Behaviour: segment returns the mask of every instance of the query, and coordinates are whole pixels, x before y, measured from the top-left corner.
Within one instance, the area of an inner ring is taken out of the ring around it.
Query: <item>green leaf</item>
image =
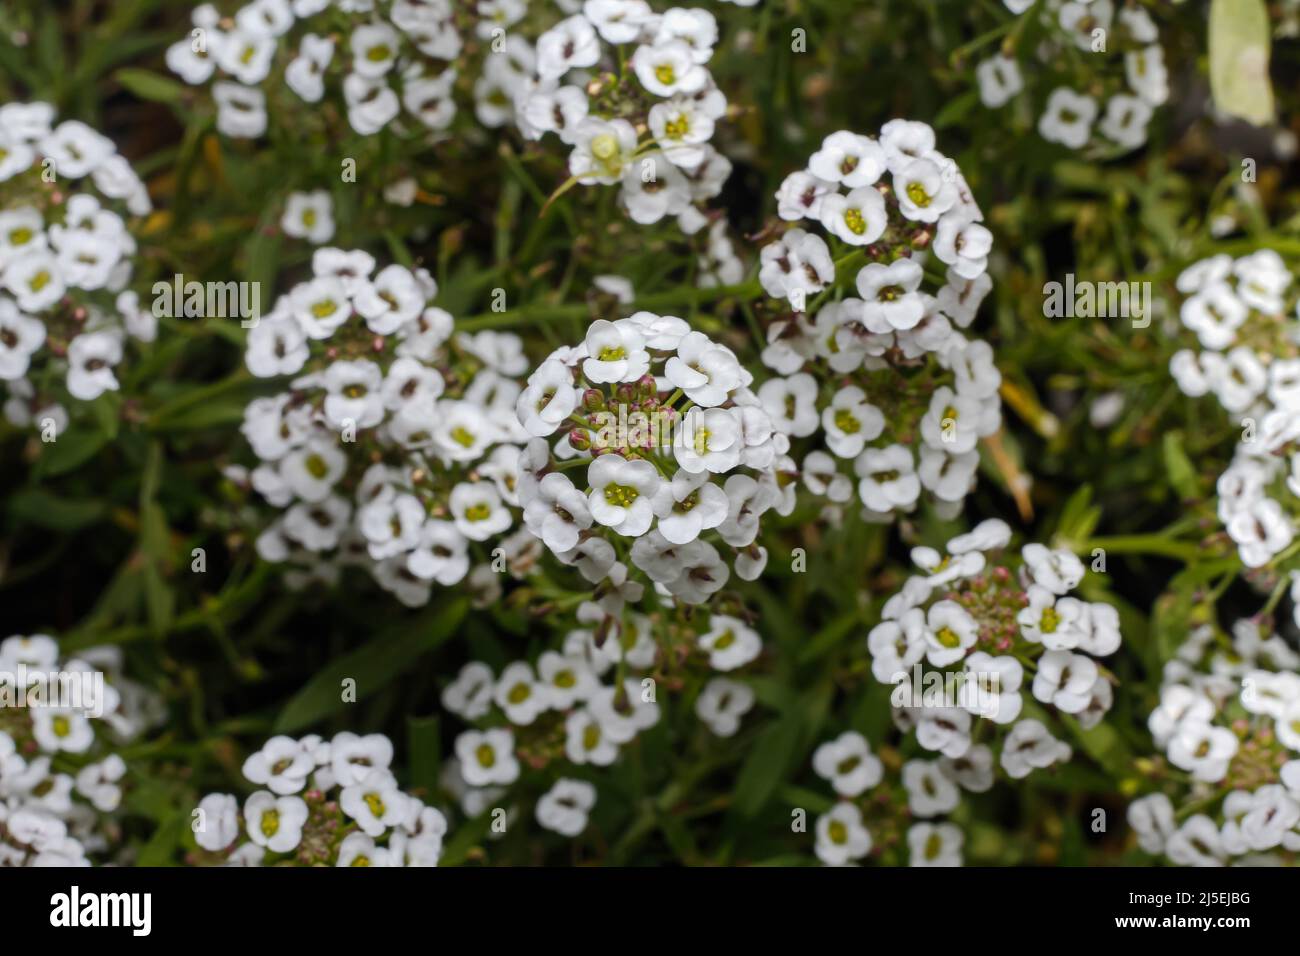
[[[430,795],[438,789],[441,766],[440,718],[436,715],[425,717],[412,717],[407,720],[408,757],[410,769],[410,784],[412,788],[422,788]]]
[[[114,77],[123,87],[136,96],[147,101],[174,104],[180,102],[186,91],[184,84],[158,74],[145,70],[133,68],[122,68],[115,72]]]
[[[1264,0],[1212,0],[1209,16],[1209,53],[1211,89],[1216,108],[1258,126],[1270,125],[1274,118],[1274,105],[1269,69],[1271,39],[1268,14]]]
[[[342,681],[348,678],[355,679],[358,699],[377,693],[424,653],[438,646],[450,638],[466,615],[469,606],[467,597],[456,597],[443,606],[431,606],[417,616],[319,671],[285,706],[275,727],[275,733],[292,733],[313,724],[343,707]]]
[[[22,489],[11,495],[8,502],[8,508],[11,515],[38,526],[60,531],[71,531],[93,524],[105,514],[106,508],[102,502],[92,499],[77,499],[63,498],[40,488]]]
[[[734,809],[743,817],[753,818],[767,803],[792,764],[802,735],[801,722],[796,714],[792,714],[763,729],[739,773],[736,786]]]
[[[175,854],[191,819],[190,811],[182,811],[164,821],[155,831],[149,841],[140,852],[135,865],[143,867],[161,866],[173,863]]]
[[[50,477],[73,471],[97,454],[109,441],[108,436],[100,429],[81,427],[69,427],[52,442],[46,444],[35,469],[36,474],[41,477]]]
[[[1162,441],[1162,451],[1166,470],[1171,484],[1183,500],[1195,499],[1200,496],[1199,486],[1194,467],[1184,451],[1181,432],[1172,431],[1164,434]]]

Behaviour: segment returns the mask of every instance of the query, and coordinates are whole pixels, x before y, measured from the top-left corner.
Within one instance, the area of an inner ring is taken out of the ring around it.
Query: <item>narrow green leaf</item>
[[[468,598],[457,597],[442,605],[434,605],[384,636],[377,638],[318,672],[285,706],[276,725],[276,733],[292,733],[313,724],[345,706],[342,696],[342,681],[349,678],[355,680],[358,700],[379,692],[424,653],[442,644],[456,631],[468,610]]]

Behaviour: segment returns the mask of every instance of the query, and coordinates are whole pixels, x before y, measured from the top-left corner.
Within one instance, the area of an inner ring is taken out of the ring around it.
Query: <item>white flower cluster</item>
[[[993,784],[988,766],[976,767],[970,758],[930,761],[915,759],[902,763],[900,780],[905,798],[905,814],[894,810],[887,794],[884,799],[861,800],[864,794],[881,784],[885,769],[881,760],[873,754],[869,743],[859,732],[847,731],[819,746],[813,756],[813,770],[830,784],[840,800],[815,823],[815,852],[819,860],[829,866],[851,865],[871,853],[877,847],[869,823],[887,831],[898,827],[901,819],[909,825],[905,836],[910,867],[952,867],[961,865],[964,834],[956,825],[932,819],[952,811],[960,801],[960,786],[975,791],[987,790]]]
[[[1296,533],[1295,514],[1300,508],[1300,361],[1300,324],[1286,310],[1286,300],[1293,276],[1275,250],[1264,249],[1235,260],[1223,253],[1195,263],[1179,276],[1175,286],[1186,297],[1179,310],[1182,324],[1196,334],[1200,349],[1181,349],[1171,358],[1170,371],[1183,393],[1196,398],[1212,393],[1227,412],[1240,419],[1244,432],[1231,465],[1218,480],[1218,513],[1247,567],[1261,567],[1291,545]]]
[[[376,272],[376,261],[366,252],[321,248],[312,258],[313,277],[295,287],[249,332],[246,359],[249,370],[258,377],[295,375],[288,392],[250,402],[241,430],[261,462],[248,476],[254,489],[284,514],[261,534],[256,545],[264,560],[300,562],[314,577],[333,582],[344,564],[367,566],[377,581],[410,607],[428,602],[432,585],[453,586],[470,574],[472,544],[504,538],[516,523],[510,508],[519,505],[515,476],[520,444],[527,438],[512,413],[521,388],[516,378],[528,367],[519,338],[506,332],[455,333],[452,316],[431,304],[438,288],[427,271],[390,264]],[[515,558],[529,550],[532,537],[521,531],[501,545]],[[491,567],[482,564],[476,577],[492,579]]]
[[[673,215],[684,232],[694,234],[708,222],[695,204],[717,196],[731,171],[731,163],[711,146],[715,125],[726,114],[727,100],[717,88],[707,67],[719,35],[715,16],[705,9],[673,7],[660,15],[643,0],[586,0],[581,10],[547,30],[538,38],[533,75],[525,82],[506,89],[515,103],[516,121],[523,136],[536,140],[551,132],[572,148],[568,169],[579,184],[621,184],[620,203],[634,222],[647,225]],[[585,83],[586,69],[606,70],[604,77]],[[613,52],[626,44],[633,49],[625,64]]]
[[[39,635],[10,637],[0,642],[0,671],[8,682],[24,672],[29,683],[24,689],[10,683],[3,693],[24,695],[22,703],[10,699],[0,706],[0,866],[88,866],[90,857],[109,853],[118,839],[112,816],[121,803],[127,768],[112,742],[132,739],[157,719],[156,701],[120,675],[121,654],[118,648],[89,649],[76,657],[62,659],[56,639]],[[86,688],[81,703],[54,698],[57,681],[68,687],[75,683]]]
[[[1056,65],[1064,63],[1077,68],[1074,77],[1051,90],[1037,124],[1041,137],[1077,150],[1086,147],[1099,133],[1104,142],[1125,151],[1141,147],[1147,140],[1147,128],[1155,110],[1169,98],[1168,78],[1156,25],[1144,7],[1124,3],[1116,13],[1114,0],[1053,0],[1039,4],[1024,0],[1004,0],[1006,7],[1018,15],[1035,8],[1045,29],[1045,39],[1033,48],[1039,62],[1032,65],[1031,74],[1057,76]],[[982,104],[998,110],[1026,90],[1019,60],[1003,51],[977,65],[975,72]],[[1107,72],[1121,53],[1124,81]],[[1103,112],[1096,90],[1107,90]]]
[[[539,767],[559,758],[577,766],[608,767],[638,735],[659,723],[660,715],[655,680],[645,676],[665,661],[667,641],[657,638],[654,621],[636,611],[614,616],[598,603],[587,601],[576,610],[578,627],[567,632],[559,651],[545,650],[533,664],[521,659],[506,665],[498,676],[484,662],[469,662],[445,689],[441,700],[448,711],[488,729],[466,730],[455,741],[456,778],[453,783],[467,815],[475,816],[521,777],[521,755],[529,767]],[[762,650],[762,638],[743,619],[714,612],[706,624],[690,631],[695,653],[706,659],[709,670],[730,673],[754,661]],[[731,737],[756,701],[750,686],[730,677],[712,676],[695,697],[694,712],[717,737]],[[597,792],[591,784],[561,778],[555,789],[577,799],[561,799],[554,790],[540,799],[535,814],[544,827],[571,837],[583,831]]]
[[[145,186],[110,140],[80,121],[70,120],[54,125],[55,109],[47,103],[10,103],[0,107],[0,380],[9,396],[3,408],[7,419],[19,428],[34,424],[61,434],[69,417],[60,400],[64,394],[86,402],[120,386],[113,370],[123,361],[126,335],[152,342],[157,322],[126,287],[132,276],[136,244],[115,204],[136,217],[152,209]]]
[[[1041,720],[1023,716],[1025,683],[1033,699],[1090,727],[1098,724],[1112,704],[1111,677],[1095,659],[1115,653],[1121,642],[1118,613],[1112,606],[1069,596],[1084,576],[1084,566],[1074,554],[1032,543],[1023,547],[1018,575],[994,555],[1010,542],[1010,528],[995,518],[948,542],[945,554],[928,547],[913,548],[912,559],[920,570],[884,605],[882,622],[868,634],[873,676],[881,683],[893,685],[894,719],[903,730],[915,729],[918,742],[928,750],[965,760],[987,772],[994,759],[989,746],[972,743],[975,717],[1009,729],[1001,738],[1000,767],[1014,780],[1069,758],[1071,751]]]
[[[969,326],[991,285],[986,264],[993,240],[956,164],[935,149],[934,131],[924,123],[895,120],[885,123],[878,140],[843,130],[827,137],[805,170],[788,176],[777,193],[778,215],[789,222],[818,221],[850,260],[865,254],[870,261],[856,273],[856,296],[844,297],[836,285],[836,261],[822,236],[796,227],[762,250],[760,280],[769,295],[790,300],[794,313],[770,325],[763,362],[781,376],[763,383],[758,394],[778,431],[795,440],[823,431],[826,449],[807,452],[800,469],[807,488],[838,507],[851,499],[855,482],[838,469],[851,460],[865,514],[877,520],[915,508],[925,489],[943,514],[955,515],[974,482],[979,460],[977,443],[1000,428],[999,374],[988,343],[968,340],[960,330]],[[930,252],[947,268],[947,282],[934,296],[924,289],[924,259]]]
[[[211,82],[219,132],[234,138],[258,138],[266,132],[268,117],[267,93],[261,86],[275,70],[282,73],[284,84],[303,102],[316,104],[325,96],[327,80],[340,84],[348,123],[358,135],[370,136],[390,125],[403,111],[431,131],[445,130],[457,112],[451,92],[458,72],[448,64],[459,56],[463,42],[452,20],[456,12],[453,0],[396,0],[381,7],[372,0],[252,0],[227,19],[209,2],[192,11],[193,31],[168,49],[165,60],[172,71],[192,86]],[[336,38],[344,31],[348,31],[344,50]]]
[[[1152,793],[1131,803],[1128,816],[1143,850],[1181,865],[1209,866],[1229,864],[1273,865],[1296,862],[1300,840],[1300,656],[1276,633],[1266,637],[1257,620],[1240,620],[1234,627],[1231,641],[1223,640],[1210,625],[1196,629],[1165,667],[1159,705],[1149,716],[1149,730],[1171,765],[1191,778],[1181,789],[1177,807],[1166,792]],[[1177,823],[1178,808],[1194,805],[1199,811]]]
[[[787,515],[794,507],[794,488],[779,477],[787,444],[749,387],[752,377],[732,351],[675,317],[639,312],[626,319],[593,321],[581,345],[556,349],[530,377],[517,402],[518,420],[533,437],[521,456],[518,494],[527,528],[566,564],[575,565],[593,585],[608,579],[618,596],[637,602],[643,586],[630,580],[622,556],[654,583],[659,593],[692,605],[705,603],[728,582],[732,565],[743,580],[756,580],[765,566],[768,552],[756,543],[762,515],[770,509]],[[551,448],[545,440],[563,427],[569,429]],[[735,556],[726,559],[712,541],[718,541]],[[581,468],[579,484],[566,473]]]
[[[302,865],[365,866],[437,866],[448,824],[440,811],[401,789],[390,769],[393,756],[392,742],[382,734],[359,735],[343,731],[328,741],[314,735],[298,739],[275,735],[244,761],[242,772],[247,780],[260,787],[240,805],[235,796],[218,792],[204,797],[197,807],[193,829],[199,848],[220,856],[224,865],[245,866],[292,862]]]

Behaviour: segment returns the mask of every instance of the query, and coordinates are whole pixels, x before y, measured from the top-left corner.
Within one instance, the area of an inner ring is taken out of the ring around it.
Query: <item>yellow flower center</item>
[[[631,506],[639,496],[640,492],[633,486],[610,483],[604,490],[604,496],[607,503],[613,506],[626,508]]]

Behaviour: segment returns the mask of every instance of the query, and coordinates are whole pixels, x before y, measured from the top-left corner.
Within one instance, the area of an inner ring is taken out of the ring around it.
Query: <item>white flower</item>
[[[760,252],[761,265],[759,277],[764,289],[769,296],[789,298],[798,311],[802,311],[807,294],[818,293],[835,278],[834,264],[824,239],[800,229],[791,229],[777,242],[767,245]]]
[[[620,203],[633,221],[643,225],[653,224],[667,216],[680,215],[690,210],[691,191],[689,181],[670,161],[665,153],[647,155],[626,169],[621,180],[622,186],[619,196]]]
[[[935,146],[935,134],[933,128],[924,122],[895,119],[887,122],[881,127],[880,144],[885,154],[886,164],[890,172],[896,175],[914,160],[934,154]]]
[[[762,642],[757,632],[735,617],[715,613],[710,619],[710,629],[699,637],[697,643],[698,647],[709,654],[709,664],[713,669],[725,672],[739,668],[755,659],[762,650]]]
[[[595,675],[590,666],[579,657],[562,655],[552,651],[546,651],[539,657],[537,668],[540,686],[545,687],[547,704],[551,709],[568,710],[579,702],[587,700],[599,686]]]
[[[592,23],[605,41],[614,44],[624,44],[636,40],[645,28],[653,22],[654,12],[644,0],[584,0],[582,13]]]
[[[1167,72],[1163,59],[1163,50],[1157,43],[1138,50],[1130,50],[1125,55],[1125,66],[1127,79],[1132,90],[1151,106],[1159,106],[1167,100],[1169,94]]]
[[[978,624],[972,616],[956,602],[949,600],[941,600],[932,605],[927,612],[924,635],[927,659],[933,666],[942,667],[962,659],[978,637]]]
[[[735,355],[728,349],[714,342],[702,333],[692,331],[681,337],[676,348],[676,354],[665,362],[664,375],[670,385],[681,390],[696,405],[709,408],[723,404],[731,392],[742,384],[742,369]]]
[[[1164,852],[1168,840],[1175,830],[1175,817],[1173,805],[1164,793],[1154,793],[1133,801],[1129,806],[1127,812],[1127,820],[1137,835],[1139,844],[1144,851],[1151,854],[1159,854]]]
[[[1052,737],[1041,721],[1025,719],[1016,723],[1004,740],[1000,760],[1001,765],[1012,779],[1022,779],[1036,768],[1041,769],[1060,761],[1068,760],[1071,754],[1071,747]]]
[[[911,608],[902,614],[898,620],[885,620],[872,629],[868,636],[868,649],[872,657],[872,674],[880,683],[893,683],[910,675],[911,668],[926,655],[925,613],[917,608]]]
[[[373,559],[381,560],[413,550],[420,543],[426,512],[423,504],[413,495],[404,493],[398,495],[369,502],[358,512],[358,525],[367,542],[368,552]]]
[[[672,480],[661,484],[652,505],[659,520],[658,529],[665,539],[673,544],[681,545],[696,540],[702,531],[719,526],[728,517],[729,499],[724,490],[711,482],[709,472],[703,471],[693,474],[683,469],[678,471]]]
[[[107,391],[115,391],[120,387],[112,368],[122,360],[122,343],[119,335],[113,332],[93,332],[79,335],[73,339],[68,348],[68,365],[67,388],[73,397],[83,401],[90,401]]]
[[[714,120],[700,108],[694,100],[684,96],[679,96],[651,107],[647,120],[651,133],[659,144],[668,160],[677,166],[689,170],[697,168],[707,155],[702,146],[710,140],[714,131]]]
[[[531,666],[525,662],[518,661],[506,666],[497,682],[493,699],[505,713],[508,720],[513,724],[524,726],[532,723],[541,712],[547,709],[548,703],[544,687],[538,684]]]
[[[520,423],[530,435],[542,437],[552,434],[573,413],[577,403],[577,396],[570,371],[561,361],[547,360],[533,373],[518,398],[516,409]]]
[[[266,132],[266,95],[257,87],[223,82],[212,84],[212,99],[217,103],[217,131],[234,139],[254,139]]]
[[[480,787],[496,784],[506,785],[512,783],[519,776],[519,763],[514,754],[514,737],[512,731],[505,729],[493,729],[485,732],[471,730],[462,733],[456,738],[455,749],[465,782],[471,786]]]
[[[248,798],[244,806],[244,820],[248,835],[254,844],[276,853],[289,853],[298,846],[302,837],[302,828],[307,820],[309,813],[307,805],[301,798],[294,796],[277,796],[266,791],[257,791]]]
[[[600,688],[587,703],[591,715],[599,724],[603,735],[616,745],[630,742],[639,732],[655,725],[660,718],[659,705],[643,690],[640,682],[630,678],[625,680],[622,687],[608,686]]]
[[[996,109],[1004,105],[1012,98],[1023,90],[1023,82],[1017,62],[1012,58],[999,54],[977,65],[975,73],[979,88],[980,99],[987,108]]]
[[[826,196],[820,203],[820,216],[822,224],[832,233],[843,241],[853,245],[866,245],[875,241],[883,234],[888,224],[888,216],[882,195],[874,187],[861,187],[851,191],[847,196],[835,193]]]
[[[804,372],[784,378],[774,378],[764,382],[758,391],[758,397],[777,431],[793,437],[805,437],[816,432],[819,420],[816,404],[818,389],[817,380],[811,375]]]
[[[317,761],[323,761],[327,753],[333,781],[344,787],[362,782],[373,769],[388,770],[393,756],[392,742],[383,734],[371,734],[360,736],[350,732],[341,732],[333,737],[327,748],[322,747],[316,754]]]
[[[406,558],[406,568],[415,577],[425,581],[431,580],[445,586],[451,586],[463,580],[469,569],[468,540],[458,531],[454,522],[432,519],[425,522],[419,534],[418,543]]]
[[[1085,569],[1081,561],[1072,553],[1061,550],[1051,550],[1041,544],[1031,543],[1022,548],[1022,556],[1033,582],[1058,595],[1063,595],[1077,587],[1084,575]]]
[[[449,508],[458,531],[471,541],[484,541],[508,529],[512,523],[510,511],[503,503],[495,486],[487,482],[462,482],[453,488],[450,495]]]
[[[869,331],[882,333],[915,328],[925,313],[925,304],[917,291],[923,278],[923,269],[914,261],[904,257],[888,265],[870,263],[857,272],[856,287],[863,303],[862,322]]]
[[[42,322],[19,311],[14,302],[6,297],[0,297],[0,380],[12,381],[23,377],[29,368],[31,356],[44,344],[47,330]]]
[[[928,223],[933,223],[955,206],[960,199],[951,167],[946,170],[931,158],[918,158],[911,161],[893,176],[893,184],[901,212],[907,219]],[[944,160],[946,164],[951,164],[951,160]]]
[[[364,832],[351,832],[339,844],[335,866],[340,867],[380,867],[401,865],[389,849],[376,846],[373,838]]]
[[[1091,97],[1077,93],[1067,88],[1062,87],[1054,90],[1050,96],[1045,111],[1038,121],[1039,134],[1046,140],[1059,143],[1074,149],[1080,149],[1088,142],[1092,124],[1096,117],[1098,109],[1096,101]]]
[[[285,68],[285,80],[287,85],[304,100],[311,103],[318,102],[324,95],[324,72],[332,60],[334,49],[334,40],[309,33],[302,37],[298,56]]]
[[[798,221],[805,218],[821,220],[823,201],[830,196],[838,195],[836,182],[825,180],[809,172],[799,171],[788,175],[776,193],[778,215],[785,221]]]
[[[913,867],[955,867],[962,865],[962,851],[964,836],[959,828],[949,823],[933,824],[924,822],[915,824],[908,829],[907,838],[909,849],[909,865]]]
[[[918,499],[921,485],[912,452],[902,445],[896,444],[883,448],[867,448],[855,459],[854,468],[859,478],[858,488],[859,496],[865,506],[875,512],[883,514],[898,510],[910,510]]]
[[[952,271],[965,280],[975,279],[987,270],[987,258],[992,246],[992,235],[987,228],[972,219],[968,213],[958,213],[954,212],[943,216],[938,223],[934,244],[934,252],[939,259],[952,267]]]
[[[600,723],[586,709],[578,709],[571,713],[565,720],[565,733],[566,737],[565,754],[574,764],[584,764],[588,763],[599,766],[608,766],[618,756],[618,745],[606,736]]]
[[[872,845],[871,835],[863,825],[860,811],[852,803],[837,803],[833,809],[818,818],[815,827],[816,839],[815,854],[825,865],[840,866],[862,858],[870,852]]]
[[[352,69],[354,73],[368,79],[380,78],[391,69],[397,60],[400,41],[397,31],[385,22],[374,22],[360,25],[354,29],[350,38],[350,46],[352,54]]]
[[[384,268],[371,281],[361,280],[354,293],[354,308],[365,320],[368,328],[377,335],[388,335],[416,319],[424,308],[427,298],[415,275],[408,269],[395,263]]]
[[[66,293],[66,285],[56,258],[47,251],[39,250],[12,259],[6,264],[0,281],[15,296],[19,310],[29,313],[39,313],[53,306]]]
[[[227,849],[239,834],[238,815],[239,806],[235,797],[227,794],[211,794],[203,798],[198,805],[199,815],[196,819],[198,823],[194,828],[195,840],[201,848],[213,852],[219,852]]]
[[[679,93],[694,93],[702,89],[709,80],[708,71],[695,61],[692,48],[684,40],[674,39],[662,43],[638,46],[631,59],[631,65],[640,82],[649,92],[662,97],[669,97]]]
[[[1194,779],[1209,782],[1217,782],[1225,776],[1229,763],[1239,748],[1238,738],[1230,730],[1200,722],[1184,720],[1177,728],[1168,744],[1168,755],[1171,763],[1191,773]]]
[[[822,428],[826,429],[826,444],[838,458],[857,458],[868,441],[873,441],[884,431],[885,420],[879,409],[867,401],[866,393],[856,385],[849,385],[839,390],[831,400],[831,404],[822,410]]]
[[[89,174],[116,152],[113,142],[81,121],[69,120],[61,123],[51,132],[41,138],[38,147],[45,158],[52,161],[60,176],[74,179],[78,179]]]
[[[813,756],[813,769],[817,774],[830,782],[836,793],[843,797],[857,797],[880,782],[883,772],[882,763],[871,752],[867,740],[859,733],[847,730],[837,738],[819,745]]]
[[[1134,149],[1141,146],[1147,139],[1147,126],[1154,112],[1153,107],[1143,100],[1126,94],[1117,94],[1107,101],[1105,114],[1098,126],[1098,131],[1121,146]]]
[[[755,701],[754,692],[749,686],[727,678],[715,677],[706,684],[696,699],[694,707],[695,713],[714,735],[721,737],[731,737],[737,732],[742,717],[752,708]]]
[[[373,135],[386,126],[400,111],[400,102],[396,94],[383,78],[369,78],[355,72],[347,74],[343,82],[343,90],[348,109],[348,122],[358,134],[365,136]]]
[[[902,782],[908,793],[908,806],[913,815],[919,817],[931,817],[951,812],[960,802],[960,789],[942,773],[939,762],[914,759],[904,763],[901,773]]]
[[[537,72],[543,81],[556,81],[571,69],[590,67],[599,61],[601,47],[595,30],[590,22],[583,16],[572,16],[563,20],[542,34],[537,40]]]
[[[1032,685],[1033,696],[1043,703],[1053,705],[1065,713],[1078,714],[1089,705],[1093,688],[1099,677],[1098,667],[1090,657],[1061,650],[1049,650],[1038,659],[1038,669]]]
[[[810,158],[808,173],[826,182],[840,184],[851,190],[872,186],[879,180],[886,167],[886,155],[880,144],[870,138],[847,131],[840,131],[826,136],[821,146]]]
[[[542,827],[568,837],[576,837],[586,828],[590,811],[596,803],[596,788],[586,781],[561,778],[537,801],[536,816]]]
[[[526,503],[523,514],[525,522],[532,533],[540,537],[550,549],[558,554],[572,550],[578,544],[580,533],[591,527],[592,517],[586,496],[576,488],[568,477],[558,472],[545,475],[537,486],[534,498]]]
[[[31,709],[32,734],[42,751],[49,752],[85,753],[94,742],[94,733],[88,718],[81,711],[45,706]]]
[[[441,698],[443,707],[468,721],[475,720],[487,714],[489,710],[493,694],[493,675],[491,670],[486,664],[476,661],[470,661],[462,667],[455,680],[444,689]]]
[[[616,454],[606,454],[594,459],[588,469],[588,482],[592,489],[588,497],[592,517],[597,522],[613,529],[625,537],[637,537],[648,531],[654,517],[653,502],[662,480],[652,463],[642,460],[628,460]]]
[[[596,384],[607,383],[633,382],[645,374],[649,367],[649,354],[644,347],[644,341],[639,331],[631,324],[611,322],[607,320],[596,320],[586,329],[585,344],[589,357],[583,361],[583,373],[589,381]]]
[[[389,828],[397,826],[407,818],[409,797],[402,793],[391,773],[384,769],[375,769],[368,772],[360,781],[342,787],[339,799],[339,804],[344,813],[355,821],[364,833],[372,838],[380,836]]]
[[[289,194],[281,221],[281,227],[288,236],[304,239],[314,244],[320,244],[329,241],[334,235],[333,206],[330,194],[322,189],[306,193],[296,192]]]
[[[1203,814],[1196,814],[1185,821],[1166,841],[1165,853],[1173,863],[1185,866],[1221,866],[1226,853],[1221,844],[1219,828],[1211,819]]]
[[[606,120],[590,116],[579,122],[573,131],[574,148],[569,159],[569,171],[581,184],[588,185],[598,183],[609,185],[619,182],[630,167],[637,142],[637,133],[630,123],[622,119]]]
[[[265,786],[278,795],[299,793],[305,785],[308,777],[315,768],[315,762],[306,750],[298,741],[283,735],[277,735],[268,739],[262,749],[246,758],[242,770],[244,776],[253,783]]]

